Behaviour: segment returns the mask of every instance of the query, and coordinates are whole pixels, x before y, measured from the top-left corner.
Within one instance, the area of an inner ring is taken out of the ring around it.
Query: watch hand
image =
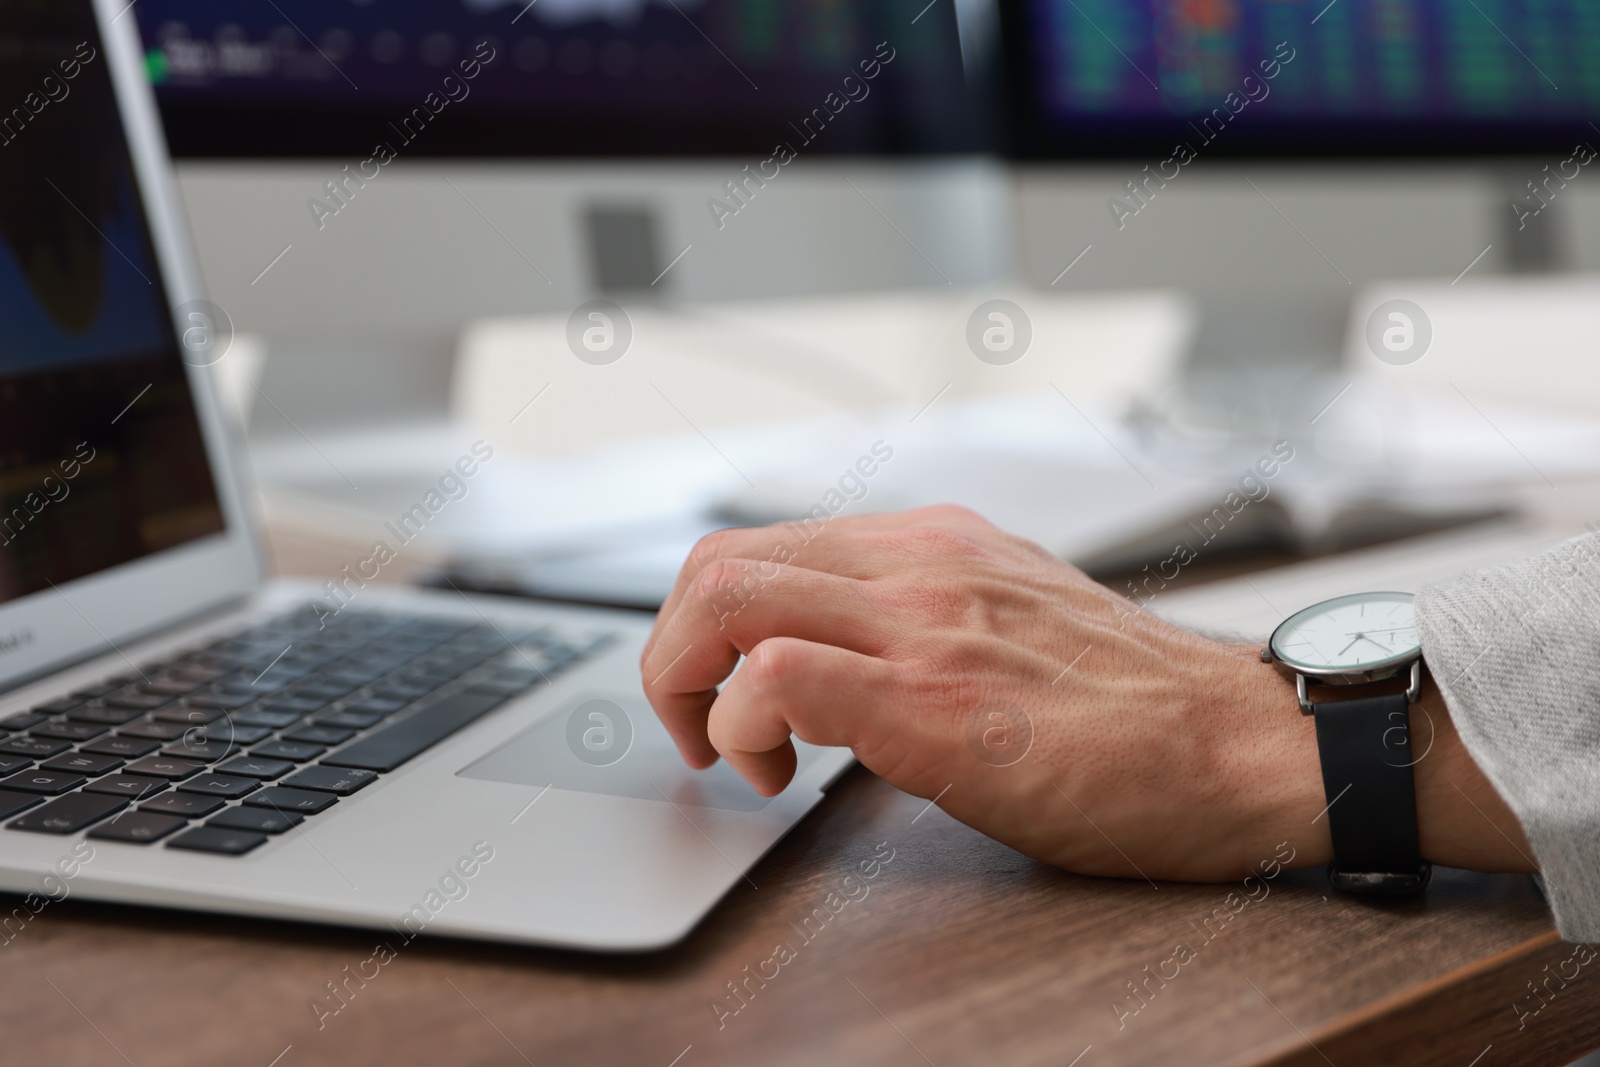
[[[1364,637],[1364,634],[1357,633],[1352,641],[1343,649],[1338,654],[1338,656],[1342,656],[1356,643]]]

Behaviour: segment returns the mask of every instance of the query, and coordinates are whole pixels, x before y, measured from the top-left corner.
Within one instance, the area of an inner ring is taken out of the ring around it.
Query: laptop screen
[[[224,519],[137,185],[90,3],[0,0],[0,603],[224,531]]]

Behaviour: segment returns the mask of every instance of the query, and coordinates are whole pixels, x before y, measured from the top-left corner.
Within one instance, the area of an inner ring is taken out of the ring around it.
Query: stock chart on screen
[[[823,154],[963,151],[975,136],[953,6],[945,2],[919,15],[921,5],[808,0],[236,0],[143,0],[135,7],[173,151],[181,155],[327,155],[359,150],[430,97],[448,101],[428,135],[407,148],[419,154],[492,156],[716,154],[766,150],[816,108],[836,108],[839,120],[812,150]]]
[[[1588,0],[1005,0],[1007,33],[1012,60],[1012,92],[1024,154],[1065,155],[1154,150],[1177,133],[1218,153],[1330,155],[1476,153],[1564,146],[1600,135],[1590,122],[1600,119],[1600,3]]]

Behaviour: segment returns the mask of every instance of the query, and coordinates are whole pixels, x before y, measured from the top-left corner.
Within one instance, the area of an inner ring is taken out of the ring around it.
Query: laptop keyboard
[[[302,609],[0,720],[0,817],[8,830],[92,838],[237,856],[338,807],[339,803],[517,695],[596,654],[614,635],[511,628],[446,618],[345,610],[322,625],[312,612]]]

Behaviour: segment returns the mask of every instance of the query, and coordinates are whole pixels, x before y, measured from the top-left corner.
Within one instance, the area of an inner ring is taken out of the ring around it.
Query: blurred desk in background
[[[1541,998],[1530,991],[1570,958],[1531,879],[1439,870],[1425,899],[1387,905],[1329,895],[1320,870],[1285,872],[1259,886],[1154,884],[1078,877],[1032,862],[856,767],[680,946],[642,957],[608,957],[427,939],[407,947],[320,1026],[309,1005],[373,955],[373,933],[63,901],[8,945],[0,1002],[8,1062],[295,1066],[368,1063],[705,1065],[709,1064],[994,1065],[1228,1064],[1285,1067],[1398,1063],[1454,1067],[1568,1063],[1600,1043],[1600,982],[1585,970]],[[273,534],[268,545],[280,568],[329,575],[363,546]],[[866,895],[849,903],[806,942],[795,931],[866,858],[893,853]],[[799,950],[765,981],[749,979],[782,940]],[[1192,947],[1193,960],[1171,964],[1178,943]],[[729,986],[750,981],[741,1007]],[[72,991],[71,1003],[38,977]]]

